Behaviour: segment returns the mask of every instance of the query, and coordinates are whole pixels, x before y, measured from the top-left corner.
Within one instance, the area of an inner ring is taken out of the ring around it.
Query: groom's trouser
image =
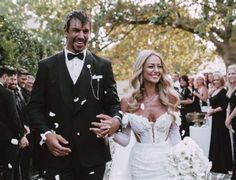
[[[105,164],[100,165],[92,167],[86,168],[82,167],[78,164],[73,168],[63,169],[49,168],[47,169],[46,174],[46,180],[103,180],[104,173],[105,169]]]

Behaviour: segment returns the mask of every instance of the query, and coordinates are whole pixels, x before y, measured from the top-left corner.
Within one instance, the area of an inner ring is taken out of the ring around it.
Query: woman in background
[[[210,145],[209,156],[209,160],[212,161],[212,167],[211,171],[214,172],[227,174],[228,172],[232,170],[232,153],[230,137],[229,131],[224,124],[226,116],[226,110],[228,102],[227,99],[226,94],[227,90],[224,87],[225,83],[223,75],[219,73],[214,73],[213,76],[212,91],[213,91],[209,99],[209,100],[211,107],[207,114],[208,116],[212,116],[212,128]]]
[[[195,88],[192,94],[194,94],[192,95],[196,97],[194,98],[199,98],[199,104],[202,109],[202,111],[206,112],[207,111],[203,108],[201,107],[207,107],[208,103],[207,105],[208,95],[208,90],[205,84],[205,78],[202,74],[198,74],[195,78]]]
[[[228,87],[227,96],[229,99],[229,103],[228,105],[226,119],[225,124],[229,129],[233,131],[233,142],[234,156],[233,175],[232,174],[231,180],[235,180],[236,178],[236,166],[235,162],[236,154],[236,133],[235,135],[236,129],[236,64],[235,64],[228,66],[227,73]]]

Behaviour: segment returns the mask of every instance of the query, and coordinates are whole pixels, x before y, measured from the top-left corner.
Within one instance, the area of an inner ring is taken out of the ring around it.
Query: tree
[[[35,69],[37,62],[37,60],[41,59],[43,56],[43,48],[42,44],[39,43],[37,39],[32,36],[32,34],[28,33],[26,30],[19,28],[14,24],[10,22],[2,16],[0,16],[0,42],[1,40],[0,49],[0,65],[6,65],[4,64],[15,66],[13,67],[18,67],[20,66],[26,68],[32,72],[33,73],[37,69]]]
[[[205,45],[200,41],[196,41],[193,34],[173,27],[165,24],[161,26],[152,25],[150,17],[155,17],[156,7],[151,4],[142,5],[138,0],[132,1],[112,0],[83,0],[79,1],[69,0],[52,0],[54,1],[40,0],[36,1],[30,0],[24,0],[13,2],[4,0],[0,2],[0,11],[10,21],[14,21],[15,24],[25,30],[41,44],[43,45],[42,50],[42,57],[50,55],[62,49],[65,41],[64,36],[62,19],[66,13],[78,7],[90,13],[93,17],[93,33],[89,47],[92,51],[101,55],[107,57],[113,61],[114,68],[117,79],[127,79],[130,75],[133,62],[139,50],[147,48],[161,51],[168,66],[171,71],[181,71],[182,74],[195,72],[198,65],[206,58],[210,59],[213,55],[207,51]],[[33,28],[28,26],[29,22],[34,22],[30,25],[37,25]],[[1,8],[1,2],[5,2],[5,8]],[[22,39],[20,43],[26,43]]]
[[[154,4],[150,4],[142,5],[141,8],[137,4],[133,3],[132,8],[139,7],[131,11],[135,13],[131,13],[128,9],[119,8],[123,6],[121,0],[116,3],[115,11],[118,13],[112,14],[108,12],[106,17],[109,22],[113,24],[120,25],[122,24],[127,25],[147,24],[152,23],[156,25],[165,27],[169,26],[183,30],[197,35],[203,39],[203,40],[210,41],[215,45],[218,55],[222,57],[226,64],[227,65],[234,63],[236,63],[236,24],[235,26],[236,18],[236,2],[233,0],[161,0]],[[149,17],[144,16],[140,16],[147,11],[151,14]]]

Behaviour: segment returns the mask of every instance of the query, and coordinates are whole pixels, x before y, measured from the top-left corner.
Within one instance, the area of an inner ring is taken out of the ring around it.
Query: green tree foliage
[[[20,66],[28,69],[33,72],[37,69],[35,69],[37,61],[38,60],[43,57],[43,48],[42,44],[39,43],[38,40],[25,30],[21,28],[19,28],[14,24],[10,22],[2,16],[0,16],[0,42],[1,40],[0,49],[0,65],[2,65],[6,64],[11,65],[15,67],[19,67]]]
[[[108,57],[113,61],[114,67],[114,72],[116,76],[120,79],[129,79],[132,74],[132,67],[138,52],[144,49],[151,49],[155,50],[163,55],[163,59],[168,68],[170,74],[176,71],[182,74],[193,74],[197,72],[199,66],[205,59],[213,57],[213,54],[207,53],[206,46],[196,41],[194,37],[190,33],[182,31],[178,29],[170,28],[161,28],[153,25],[145,26],[140,25],[134,30],[123,40],[110,49],[100,52],[103,56]]]
[[[63,18],[66,13],[74,9],[82,9],[90,13],[93,18],[93,32],[89,46],[92,51],[108,58],[112,60],[114,66],[114,70],[117,79],[127,79],[131,75],[132,65],[137,54],[142,49],[153,49],[162,53],[165,61],[171,72],[179,70],[182,74],[187,73],[193,73],[198,69],[196,68],[203,60],[212,58],[213,54],[206,51],[206,46],[200,41],[196,41],[195,36],[191,33],[177,29],[166,22],[171,17],[176,14],[171,9],[173,2],[163,3],[161,7],[160,4],[142,4],[146,1],[138,0],[82,0],[78,1],[72,0],[40,0],[36,1],[32,0],[20,0],[14,1],[2,0],[0,3],[0,14],[9,22],[14,22],[14,26],[17,31],[27,32],[29,40],[25,37],[13,41],[14,37],[6,38],[6,31],[1,38],[9,39],[3,42],[9,45],[4,45],[6,50],[1,55],[7,62],[11,62],[9,57],[15,57],[16,54],[9,55],[15,49],[20,49],[18,41],[25,46],[30,47],[28,50],[32,54],[33,58],[19,58],[18,64],[26,66],[28,64],[31,69],[35,70],[37,61],[62,49],[65,43],[63,28]],[[182,7],[179,11],[184,14],[189,13]],[[36,45],[30,43],[33,39]],[[23,52],[27,50],[21,51],[17,50]]]
[[[151,23],[160,26],[164,27],[169,26],[183,30],[197,35],[203,39],[211,42],[215,45],[218,55],[222,57],[227,65],[229,64],[236,63],[236,24],[235,26],[236,18],[236,1],[232,0],[159,0],[154,4],[150,4],[142,5],[142,11],[148,11],[151,16],[147,17],[143,16],[139,16],[140,11],[136,10],[136,13],[129,14],[128,9],[119,11],[121,5],[118,2],[116,8],[116,13],[106,17],[108,21],[121,25],[122,24],[124,25],[147,24]],[[122,16],[118,16],[115,14],[119,14],[122,13]],[[145,2],[144,0],[139,2]]]

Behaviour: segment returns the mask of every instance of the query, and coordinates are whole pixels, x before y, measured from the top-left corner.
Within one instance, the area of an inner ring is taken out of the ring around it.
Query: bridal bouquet
[[[205,180],[209,179],[209,173],[212,165],[210,161],[204,156],[203,152],[195,142],[189,137],[185,137],[184,140],[183,140],[172,148],[168,157],[169,159],[169,166],[170,164],[169,172],[172,179],[181,180]]]

